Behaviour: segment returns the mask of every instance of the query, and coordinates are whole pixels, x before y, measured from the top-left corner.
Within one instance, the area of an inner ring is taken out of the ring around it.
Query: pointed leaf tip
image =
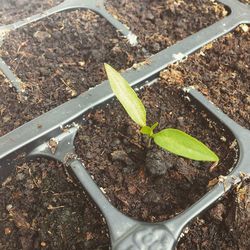
[[[146,126],[146,111],[144,106],[134,90],[130,87],[129,83],[123,78],[119,72],[118,72],[108,64],[105,63],[104,65],[108,78],[111,88],[114,93],[132,120],[142,127]]]
[[[219,160],[218,156],[204,144],[195,138],[189,135],[184,132],[177,129],[173,129],[169,128],[170,129],[165,129],[159,132],[154,135],[154,140],[156,144],[168,151],[177,155],[185,157],[193,160],[204,161],[218,162]]]

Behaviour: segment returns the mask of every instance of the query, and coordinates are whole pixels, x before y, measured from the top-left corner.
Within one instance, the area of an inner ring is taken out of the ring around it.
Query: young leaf
[[[157,122],[155,123],[151,126],[151,129],[153,130],[160,124]]]
[[[114,69],[109,65],[108,64],[104,64],[111,88],[118,99],[132,120],[142,127],[146,126],[146,111],[144,106],[133,89],[132,89],[128,83],[121,75],[121,74]]]
[[[145,126],[141,128],[140,131],[141,133],[146,135],[150,136],[154,133],[153,132],[151,128],[152,127],[146,126]]]
[[[219,159],[217,155],[201,142],[193,137],[177,129],[173,129],[169,128],[161,131],[153,135],[153,136],[155,143],[166,150],[178,155],[195,160],[202,161],[208,161],[215,162],[219,161]]]
[[[150,136],[148,137],[152,137],[153,135],[153,130],[160,124],[157,122],[155,123],[151,126],[152,127],[146,126],[142,127],[140,131],[141,133]]]

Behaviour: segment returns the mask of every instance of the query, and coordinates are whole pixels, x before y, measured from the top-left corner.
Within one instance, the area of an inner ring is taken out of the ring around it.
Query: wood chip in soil
[[[96,249],[100,250],[109,249],[109,238],[105,223],[99,212],[88,199],[80,186],[76,186],[75,181],[69,177],[64,167],[56,162],[45,160],[29,162],[17,166],[15,172],[2,183],[0,189],[0,230],[1,234],[0,241],[0,249],[7,250],[14,250],[21,249],[25,250],[42,249],[47,249],[60,250],[64,249],[81,250],[91,250]]]
[[[151,53],[155,53],[200,30],[212,24],[226,16],[228,13],[224,6],[217,2],[212,0],[208,1],[206,0],[185,0],[181,1],[169,0],[128,0],[130,1],[124,0],[107,0],[106,6],[107,10],[123,23],[125,23],[131,30],[135,34],[139,37],[138,41]]]
[[[64,1],[62,0],[0,0],[0,25],[10,24],[23,19],[31,16],[32,15],[39,13],[52,7]]]
[[[249,67],[250,63],[250,25],[242,24],[233,32],[226,35],[207,45],[202,49],[189,57],[186,61],[169,67],[168,69],[161,73],[161,77],[166,83],[181,86],[195,86],[214,103],[226,113],[230,117],[241,125],[250,130],[250,71]]]
[[[104,19],[90,11],[77,11],[64,12],[56,14],[37,22],[28,25],[10,33],[6,38],[0,50],[0,54],[5,61],[16,75],[21,79],[26,92],[25,96],[21,99],[21,107],[19,104],[16,97],[10,92],[5,91],[6,107],[6,112],[13,117],[7,123],[1,123],[1,130],[3,134],[43,113],[48,111],[96,85],[106,78],[103,66],[104,62],[112,65],[118,70],[129,68],[136,62],[143,60],[143,53],[140,47],[131,47],[128,43],[126,39],[121,37],[111,25]],[[13,106],[7,104],[11,102]]]
[[[221,160],[215,171],[209,172],[212,163],[202,163],[184,159],[170,154],[164,157],[164,161],[173,165],[164,175],[155,177],[145,170],[146,156],[145,141],[139,132],[139,128],[131,121],[121,106],[116,101],[105,107],[101,107],[85,116],[86,123],[82,125],[76,140],[76,152],[82,159],[88,170],[94,177],[99,186],[103,188],[115,207],[124,213],[135,218],[150,222],[157,221],[162,221],[172,217],[181,212],[192,204],[208,191],[208,183],[218,176],[227,174],[229,169],[234,166],[236,158],[235,148],[229,148],[234,139],[221,125],[210,120],[206,113],[197,111],[182,95],[182,91],[173,86],[169,86],[163,81],[159,81],[152,86],[146,88],[139,93],[147,110],[148,124],[154,124],[157,120],[160,124],[158,130],[168,127],[179,128],[199,139],[215,150]]]

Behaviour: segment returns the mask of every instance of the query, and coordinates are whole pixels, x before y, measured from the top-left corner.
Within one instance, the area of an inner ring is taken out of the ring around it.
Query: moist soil
[[[5,109],[3,117],[9,121],[0,125],[1,135],[6,133],[37,116],[65,102],[99,83],[106,78],[103,66],[104,62],[111,64],[117,69],[128,68],[134,64],[136,59],[141,60],[143,52],[140,48],[132,48],[127,42],[127,40],[119,36],[113,27],[103,18],[89,11],[80,11],[63,12],[53,15],[43,20],[26,26],[19,30],[10,33],[5,40],[0,50],[0,54],[13,71],[22,81],[22,86],[25,91],[24,95],[14,95],[12,89],[5,91],[5,95],[1,102]],[[6,88],[5,83],[1,83],[1,88]]]
[[[250,74],[249,68],[250,62],[250,38],[249,26],[241,25],[233,32],[206,46],[201,50],[188,58],[185,62],[172,66],[161,74],[162,79],[168,84],[183,86],[194,85],[205,95],[234,120],[244,127],[250,129],[250,84],[249,86]],[[193,222],[187,230],[187,234],[180,242],[176,249],[219,249],[236,249],[240,249],[245,250],[250,248],[250,242],[249,238],[250,228],[250,207],[249,192],[250,184],[246,183],[220,201],[211,209]]]
[[[0,187],[0,250],[22,250],[47,249],[66,250],[70,249],[74,250],[83,249],[108,249],[110,245],[106,230],[105,222],[99,212],[88,199],[82,190],[68,174],[66,169],[61,165],[55,162],[42,159],[40,161],[24,163],[17,166],[14,174],[5,180]]]
[[[126,69],[142,61],[150,55],[166,47],[204,27],[215,22],[226,15],[226,11],[222,6],[208,1],[203,1],[196,8],[194,2],[191,6],[185,2],[178,7],[172,1],[168,2],[171,10],[165,12],[161,9],[166,7],[162,1],[154,1],[150,10],[146,8],[139,11],[143,17],[150,15],[148,11],[152,11],[151,16],[155,14],[155,19],[151,17],[151,20],[145,19],[147,30],[141,28],[144,24],[135,19],[131,19],[130,25],[140,28],[139,44],[135,47],[131,47],[125,39],[104,19],[90,11],[74,11],[58,13],[42,20],[25,26],[15,31],[10,32],[6,37],[0,51],[0,55],[22,82],[22,87],[25,92],[23,97],[13,95],[13,90],[5,91],[5,97],[1,104],[5,107],[4,119],[7,123],[2,122],[0,126],[0,135],[7,133],[22,124],[76,96],[99,83],[106,78],[103,67],[103,63],[109,63],[118,70]],[[140,3],[134,1],[126,5],[133,8]],[[173,24],[179,24],[174,33]],[[126,7],[124,11],[132,12]],[[13,108],[18,112],[12,112]],[[0,84],[4,88],[3,83]],[[151,3],[146,5],[151,6]]]
[[[249,234],[250,230],[250,183],[244,182],[242,186],[238,187],[229,194],[205,213],[197,218],[186,228],[184,233],[177,246],[177,250],[198,249],[205,249],[248,250],[250,246]]]
[[[169,0],[129,0],[131,1],[123,0],[119,0],[115,1],[111,0],[107,0],[106,5],[107,10],[123,23],[125,23],[131,30],[135,34],[139,37],[139,42],[143,44],[150,53],[155,53],[200,30],[214,23],[228,14],[228,11],[220,4],[215,1],[199,0],[185,0],[181,1]]]
[[[184,62],[178,64],[161,74],[161,80],[151,87],[147,87],[140,93],[146,106],[150,108],[148,116],[151,123],[159,120],[161,128],[169,126],[177,127],[189,132],[206,143],[220,155],[221,164],[210,173],[210,164],[197,163],[179,158],[175,161],[174,157],[168,156],[174,163],[164,176],[153,176],[144,169],[145,161],[144,139],[139,136],[138,129],[133,123],[128,120],[121,107],[112,103],[105,108],[96,110],[88,114],[86,122],[83,126],[88,134],[81,129],[77,142],[78,150],[91,173],[95,173],[96,180],[117,207],[124,212],[134,217],[149,221],[163,220],[172,216],[191,204],[196,200],[214,184],[214,178],[221,174],[226,174],[229,168],[234,165],[235,153],[232,142],[233,138],[219,126],[210,120],[204,112],[200,113],[183,97],[180,90],[175,86],[196,85],[206,95],[229,115],[243,126],[249,129],[249,88],[246,84],[249,80],[249,32],[244,32],[245,28],[240,27],[230,35],[221,38],[190,57]],[[0,228],[0,249],[108,249],[109,241],[103,220],[98,212],[88,200],[80,188],[61,165],[50,161],[42,160],[38,162],[30,162],[18,166],[15,172],[1,185]],[[249,240],[249,184],[246,183],[220,201],[201,217],[197,218],[190,226],[176,249],[249,249],[250,245]],[[105,139],[110,147],[106,147],[106,143],[101,142],[97,135],[101,134],[100,128],[104,129],[105,133],[118,136]],[[103,127],[109,118],[112,125],[113,118],[123,120],[115,129],[108,124],[108,128]],[[84,150],[88,150],[94,154],[94,161],[83,155]],[[97,162],[101,158],[105,158],[106,168]],[[142,200],[139,204],[135,204],[134,200],[129,200],[134,196]],[[0,75],[1,82],[5,86],[10,83]],[[231,90],[228,94],[222,91],[223,86]],[[110,114],[118,112],[118,117],[114,116],[110,120]],[[94,146],[100,152],[98,154],[91,150]],[[90,145],[90,149],[83,149],[83,145]],[[237,61],[244,65],[237,67]],[[164,86],[159,90],[154,86]],[[89,127],[95,127],[95,131],[91,131]],[[124,185],[119,191],[121,181]],[[159,108],[159,104],[163,107],[163,111]],[[166,96],[169,100],[169,105],[166,101]],[[112,154],[106,154],[110,149]],[[139,166],[135,161],[139,159]],[[210,63],[215,66],[210,68]],[[164,212],[159,208],[164,208]],[[224,75],[225,79],[221,80]]]
[[[187,60],[179,64],[172,65],[168,69],[161,73],[161,77],[165,80],[167,84],[171,84],[181,86],[195,86],[206,96],[226,113],[230,117],[241,125],[250,130],[250,87],[249,83],[250,79],[250,73],[249,69],[250,61],[250,26],[246,25],[241,25],[233,32],[226,35],[212,43],[208,44],[201,50],[193,55],[189,56]]]
[[[150,222],[161,221],[168,219],[181,212],[200,198],[208,190],[209,182],[220,175],[226,175],[229,168],[233,167],[236,156],[235,148],[230,147],[234,139],[218,125],[210,120],[205,113],[200,113],[186,100],[181,96],[182,90],[178,90],[175,86],[168,86],[164,81],[160,81],[140,92],[141,98],[146,107],[148,124],[149,126],[159,121],[158,131],[168,127],[180,129],[204,142],[218,154],[221,161],[214,171],[209,172],[212,163],[193,162],[167,153],[160,156],[155,151],[152,163],[152,157],[148,158],[148,154],[152,153],[152,149],[147,149],[147,143],[139,132],[139,127],[135,126],[133,121],[127,116],[121,105],[115,101],[103,109],[98,109],[92,112],[85,117],[87,121],[79,131],[76,143],[77,155],[81,157],[88,170],[94,177],[99,187],[102,187],[114,206],[124,213],[134,218]],[[158,161],[167,162],[168,166],[158,165]],[[160,151],[159,147],[153,146],[154,150]],[[150,165],[154,166],[152,170]]]
[[[164,156],[173,166],[162,176],[153,176],[145,168],[145,141],[139,134],[138,128],[130,120],[118,103],[114,101],[102,109],[94,110],[86,116],[86,124],[83,124],[79,132],[76,143],[77,152],[83,159],[89,172],[93,175],[96,181],[112,202],[119,210],[133,217],[148,221],[161,221],[172,217],[192,204],[216,183],[216,176],[228,174],[228,168],[233,167],[236,157],[236,149],[231,147],[234,139],[218,124],[212,122],[205,112],[197,111],[187,98],[183,98],[183,91],[167,84],[162,80],[140,91],[140,96],[147,108],[149,124],[159,120],[159,130],[168,126],[181,129],[200,139],[215,150],[221,159],[220,164],[215,169],[211,169],[211,164],[191,161],[169,155]],[[14,174],[3,183],[1,189],[1,223],[0,229],[2,233],[0,240],[0,246],[4,249],[109,249],[109,240],[104,222],[99,213],[82,193],[81,187],[70,176],[64,167],[53,162],[42,160],[43,161],[25,163],[18,166]]]
[[[0,25],[4,25],[13,23],[17,21],[19,21],[32,15],[39,13],[52,7],[64,1],[62,0],[0,0]]]

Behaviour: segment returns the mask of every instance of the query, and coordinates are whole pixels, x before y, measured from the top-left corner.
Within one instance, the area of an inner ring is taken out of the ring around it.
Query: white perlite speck
[[[137,41],[137,36],[131,32],[129,32],[129,35],[128,33],[127,38],[129,42],[132,46],[136,46],[138,42]]]

